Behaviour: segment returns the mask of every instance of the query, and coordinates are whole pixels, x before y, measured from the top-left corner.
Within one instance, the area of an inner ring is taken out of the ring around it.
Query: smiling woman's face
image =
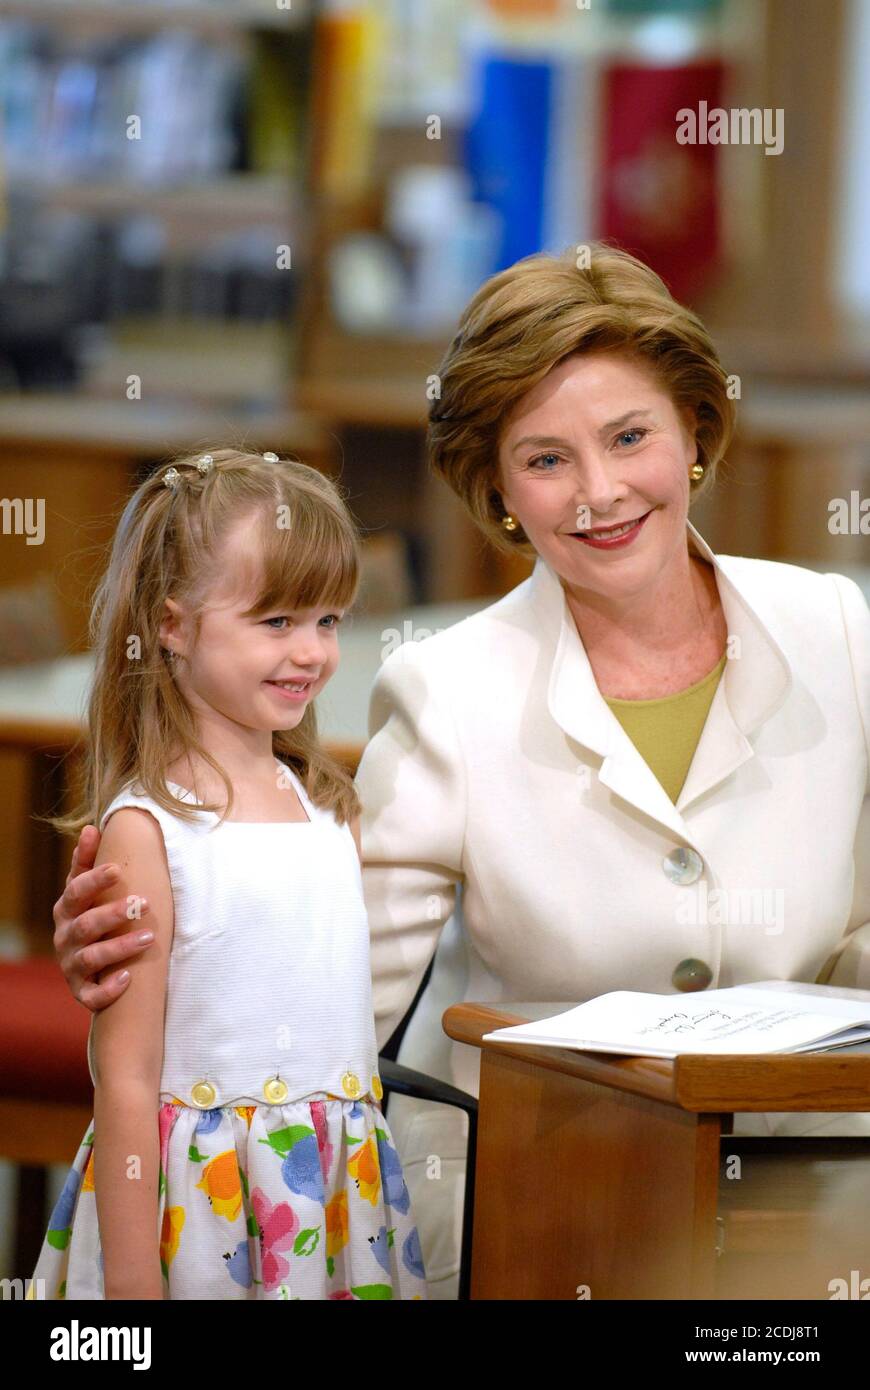
[[[519,521],[535,550],[570,585],[621,601],[645,590],[687,551],[686,523],[690,488],[689,471],[698,456],[691,415],[682,417],[649,370],[624,355],[597,352],[573,356],[558,364],[515,405],[499,442],[499,489],[506,509]],[[596,531],[643,519],[640,525],[610,541],[594,535]],[[589,540],[577,533],[592,532]]]

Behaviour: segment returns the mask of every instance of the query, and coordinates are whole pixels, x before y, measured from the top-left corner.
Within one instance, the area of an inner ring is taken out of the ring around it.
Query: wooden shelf
[[[795,385],[842,386],[856,385],[865,389],[870,373],[870,319],[862,322],[843,319],[809,336],[745,325],[739,328],[719,327],[712,316],[708,324],[726,369],[759,380],[781,380]]]
[[[242,431],[249,446],[281,451],[288,447],[312,463],[331,459],[334,441],[319,422],[302,412],[289,409],[234,411],[195,406],[190,403],[99,401],[81,395],[56,392],[0,397],[0,441],[9,455],[18,448],[79,449],[90,452],[155,457],[194,447],[204,438],[224,439],[230,430]]]
[[[54,181],[46,177],[11,177],[7,182],[7,193],[19,193],[36,198],[45,206],[105,219],[123,218],[136,214],[152,216],[167,224],[170,235],[194,234],[198,245],[212,235],[252,226],[281,224],[289,230],[300,219],[299,206],[293,207],[293,184],[281,175],[249,173],[239,173],[200,180],[188,179],[171,186],[150,185],[145,181],[111,179],[104,182],[88,181]]]
[[[425,395],[425,377],[422,373],[419,377],[404,379],[394,376],[380,376],[369,381],[359,377],[353,380],[342,378],[308,378],[298,381],[296,396],[300,407],[311,411],[332,425],[360,426],[374,428],[425,429],[429,402]]]
[[[281,320],[255,321],[201,317],[150,316],[121,318],[109,326],[102,348],[90,358],[76,392],[77,396],[122,403],[131,414],[148,399],[171,406],[187,403],[217,413],[267,409],[286,400],[292,348],[292,329]],[[127,400],[127,378],[136,374],[142,382],[142,401]]]
[[[150,32],[168,27],[192,29],[204,33],[216,33],[254,28],[286,31],[300,28],[310,17],[309,0],[292,0],[292,9],[278,9],[276,0],[201,0],[201,4],[182,0],[138,0],[128,3],[119,3],[115,0],[0,0],[0,17],[46,24],[65,23],[78,26],[89,24],[117,32]]]

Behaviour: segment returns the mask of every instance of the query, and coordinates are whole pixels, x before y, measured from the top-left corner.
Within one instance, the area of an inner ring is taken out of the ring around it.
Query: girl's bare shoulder
[[[110,860],[118,865],[124,875],[125,865],[132,862],[144,863],[152,861],[156,869],[160,865],[165,871],[168,880],[168,867],[163,833],[157,818],[144,807],[132,806],[122,806],[112,812],[104,826],[95,865]]]

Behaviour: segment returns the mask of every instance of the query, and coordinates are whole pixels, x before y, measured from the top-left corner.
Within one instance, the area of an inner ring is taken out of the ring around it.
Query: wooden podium
[[[870,1137],[753,1137],[733,1135],[733,1115],[744,1111],[870,1111],[870,1043],[816,1055],[684,1056],[674,1061],[482,1042],[484,1033],[565,1011],[567,1003],[465,1004],[446,1009],[442,1024],[450,1038],[481,1049],[471,1296],[475,1299],[624,1299],[831,1298],[845,1279],[853,1297],[870,1296]]]

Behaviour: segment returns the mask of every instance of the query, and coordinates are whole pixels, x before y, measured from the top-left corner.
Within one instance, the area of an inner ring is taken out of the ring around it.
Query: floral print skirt
[[[342,1099],[323,1093],[324,1099],[198,1110],[176,1101],[161,1104],[159,1111],[160,1154],[158,1226],[165,1299],[427,1299],[420,1242],[396,1148],[381,1108],[370,1101]],[[51,1217],[28,1297],[103,1300],[103,1266],[94,1183],[93,1147],[99,1140],[90,1124]]]

